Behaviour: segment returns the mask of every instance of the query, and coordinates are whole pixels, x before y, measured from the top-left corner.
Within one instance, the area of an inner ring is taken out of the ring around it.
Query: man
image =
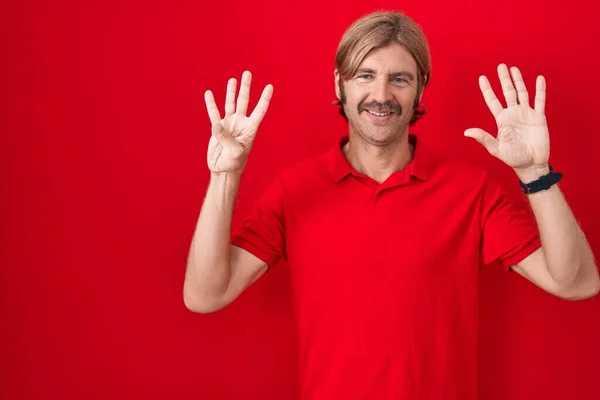
[[[220,115],[210,91],[205,94],[212,130],[207,157],[211,178],[191,247],[184,288],[186,307],[199,313],[213,312],[227,305],[282,257],[289,261],[299,340],[302,399],[474,399],[476,395],[476,373],[478,273],[482,265],[498,261],[552,294],[567,299],[585,299],[598,293],[600,281],[591,249],[556,184],[561,175],[550,170],[548,130],[544,114],[545,82],[542,76],[537,78],[534,108],[529,105],[528,94],[518,69],[499,65],[498,72],[507,106],[503,108],[484,76],[478,81],[485,100],[499,127],[495,137],[479,129],[467,129],[464,135],[476,139],[493,155],[513,168],[530,203],[512,203],[500,186],[484,170],[430,153],[408,130],[425,112],[418,107],[431,73],[428,43],[416,22],[395,12],[377,12],[359,19],[345,32],[337,51],[335,77],[336,90],[350,133],[326,153],[286,168],[271,185],[238,230],[231,235],[232,212],[239,183],[259,125],[266,112],[274,89],[268,84],[251,116],[247,116],[251,74],[243,73],[239,95],[235,104],[236,80],[228,82],[224,119]]]

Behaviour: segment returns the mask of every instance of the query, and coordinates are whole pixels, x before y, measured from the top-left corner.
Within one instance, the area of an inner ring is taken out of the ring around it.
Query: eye
[[[358,79],[370,79],[374,76],[370,74],[362,74],[357,76]]]
[[[394,77],[393,80],[393,82],[398,83],[403,83],[401,84],[408,83],[408,80],[402,77]]]

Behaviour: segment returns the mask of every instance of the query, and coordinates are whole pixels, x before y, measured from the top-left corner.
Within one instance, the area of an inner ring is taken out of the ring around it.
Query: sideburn
[[[343,81],[341,75],[340,76],[338,80],[338,84],[340,95],[340,102],[336,103],[341,106],[340,107],[339,111],[342,116],[347,121],[349,120],[348,119],[344,111],[344,107],[343,107],[346,103],[347,100],[344,87],[343,85]]]

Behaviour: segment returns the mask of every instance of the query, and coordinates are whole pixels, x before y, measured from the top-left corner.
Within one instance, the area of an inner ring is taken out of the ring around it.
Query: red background
[[[241,189],[236,219],[243,215],[281,167],[289,163],[324,150],[348,129],[334,107],[333,63],[336,46],[345,28],[357,17],[376,8],[398,8],[411,14],[423,27],[430,41],[433,58],[432,79],[423,99],[430,113],[413,130],[437,151],[485,165],[517,195],[516,176],[461,133],[473,125],[492,130],[495,124],[478,91],[477,76],[487,73],[498,90],[495,68],[501,62],[519,66],[531,91],[537,74],[544,74],[548,82],[548,108],[553,166],[566,174],[561,186],[595,251],[600,254],[598,138],[598,106],[600,59],[597,55],[600,19],[594,2],[578,0],[563,3],[509,1],[484,4],[471,0],[450,4],[439,1],[322,2],[234,1],[225,2],[174,1],[158,3],[135,1],[78,2],[22,1],[3,2],[0,17],[2,39],[0,176],[1,180],[0,329],[1,370],[0,397],[4,399],[235,399],[293,399],[298,393],[294,324],[291,316],[287,266],[281,263],[229,307],[212,315],[196,315],[186,310],[181,297],[187,250],[209,178],[205,158],[210,129],[203,101],[203,90],[214,89],[221,111],[227,79],[248,69],[255,73],[251,108],[265,84],[274,83],[274,98],[259,133]],[[599,399],[600,296],[584,302],[568,302],[552,297],[516,275],[493,268],[482,273],[480,368],[481,399]]]

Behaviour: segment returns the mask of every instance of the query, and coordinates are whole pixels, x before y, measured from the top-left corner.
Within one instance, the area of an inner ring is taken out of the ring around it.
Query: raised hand
[[[466,130],[464,135],[475,139],[485,147],[489,153],[501,160],[514,169],[519,174],[535,169],[541,170],[547,168],[550,150],[548,126],[544,112],[546,95],[546,83],[543,76],[538,76],[536,82],[536,90],[534,108],[530,107],[528,93],[519,69],[515,67],[511,67],[510,74],[506,64],[499,64],[498,73],[507,107],[504,108],[494,93],[487,78],[483,75],[479,79],[479,86],[488,107],[496,120],[498,131],[496,138],[480,128],[471,128]]]
[[[212,124],[212,133],[207,152],[207,161],[209,169],[214,173],[232,173],[241,174],[246,165],[251,148],[259,126],[267,111],[273,92],[273,85],[267,85],[264,89],[257,105],[250,116],[246,116],[248,107],[251,82],[252,77],[250,71],[245,71],[242,76],[241,84],[237,104],[235,100],[237,81],[233,77],[228,81],[225,104],[225,115],[222,119],[216,105],[213,93],[209,90],[205,92],[205,101],[209,117]]]

